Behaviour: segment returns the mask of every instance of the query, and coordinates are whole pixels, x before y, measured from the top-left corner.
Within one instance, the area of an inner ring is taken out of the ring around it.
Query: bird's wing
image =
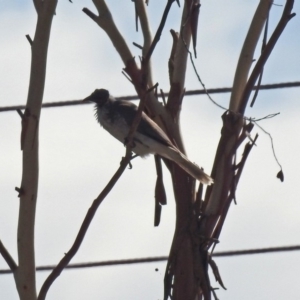
[[[151,119],[144,113],[142,113],[141,120],[137,129],[138,132],[143,134],[167,146],[174,147],[174,146],[169,139],[163,130]],[[130,127],[137,112],[137,106],[129,101],[119,100],[112,103],[114,112],[120,114],[126,121]]]

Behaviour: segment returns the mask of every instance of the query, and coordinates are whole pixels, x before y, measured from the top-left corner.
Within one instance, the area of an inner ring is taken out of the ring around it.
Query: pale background
[[[88,208],[118,167],[125,148],[99,127],[94,118],[92,105],[42,109],[40,139],[40,180],[36,224],[36,265],[56,264],[70,248]],[[259,123],[273,136],[276,152],[284,171],[286,182],[282,183],[275,177],[279,169],[272,154],[269,138],[256,127],[252,133],[259,132],[259,138],[249,157],[237,191],[238,206],[232,205],[216,251],[300,244],[299,137],[299,88],[261,91],[254,108],[247,110],[247,116],[260,118],[271,113],[280,112],[278,117]],[[133,170],[127,170],[97,212],[82,246],[72,262],[84,262],[152,256],[167,255],[172,240],[174,225],[174,201],[168,172],[164,168],[164,178],[168,192],[168,205],[163,208],[161,225],[157,228],[153,228],[155,171],[153,157],[143,160],[139,158],[133,161]],[[115,96],[134,94],[134,89],[121,72],[124,65],[104,32],[80,10],[85,6],[96,12],[91,1],[59,1],[53,22],[49,52],[44,102],[81,99],[97,88],[107,88]],[[201,7],[198,35],[198,58],[195,62],[202,79],[208,88],[231,86],[240,50],[258,1],[230,1],[204,0]],[[153,300],[162,299],[165,262],[64,271],[50,289],[47,300],[81,299],[136,299]],[[218,295],[221,300],[244,299],[300,299],[300,252],[222,258],[215,258],[228,291],[219,290]],[[19,1],[1,0],[0,5],[0,106],[25,104],[30,72],[30,46],[24,35],[34,36],[36,16],[32,1]],[[20,118],[15,111],[0,114],[0,238],[16,260],[16,240],[18,200],[14,187],[21,184]],[[189,158],[210,172],[220,133],[222,111],[211,103],[206,96],[185,97],[182,113],[182,130]],[[288,25],[265,67],[263,83],[299,81],[300,59],[300,20],[297,15]],[[169,91],[167,62],[171,46],[170,29],[179,30],[180,10],[175,3],[172,8],[160,42],[153,54],[154,79],[164,91]],[[132,42],[143,43],[141,33],[135,33],[134,8],[132,1],[107,1],[116,22],[130,45],[135,56],[140,55],[140,50],[132,46]],[[0,298],[7,300],[18,299],[12,275],[0,275]],[[149,12],[153,33],[157,28],[164,8],[159,0],[150,0]],[[186,90],[201,88],[189,63],[186,84]],[[273,5],[270,23],[272,29],[281,14],[283,7]],[[220,104],[227,106],[230,94],[212,95]],[[37,279],[39,289],[49,272],[38,272]],[[295,0],[294,12],[300,13],[300,2]],[[7,269],[6,263],[0,257],[0,269]],[[219,286],[212,277],[212,286]],[[280,0],[275,4],[284,5],[285,1]]]

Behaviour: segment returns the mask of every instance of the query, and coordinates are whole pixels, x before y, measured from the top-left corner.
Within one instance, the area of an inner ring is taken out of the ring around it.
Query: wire
[[[225,87],[223,88],[218,88],[195,90],[186,91],[184,96],[200,95],[207,94],[224,93],[231,92],[232,88],[230,87]],[[253,90],[264,90],[284,88],[300,87],[300,80],[295,82],[286,82],[282,83],[270,84],[260,85],[259,87],[255,86]],[[42,108],[59,107],[65,106],[84,105],[89,103],[82,102],[82,100],[69,100],[67,101],[60,101],[44,103],[42,104]],[[25,109],[25,105],[18,105],[14,106],[8,106],[0,107],[0,112],[14,111],[15,110]],[[117,99],[130,100],[139,100],[138,96],[134,95],[130,96],[115,97]],[[164,95],[168,96],[168,92]],[[159,94],[158,97],[162,97]]]
[[[156,257],[152,257],[140,258],[117,260],[113,260],[96,262],[84,263],[76,263],[66,266],[66,269],[78,269],[96,267],[123,265],[143,263],[148,263],[165,261],[169,258],[166,256],[160,256]],[[273,247],[256,249],[240,250],[227,251],[217,252],[213,253],[213,257],[237,256],[242,255],[260,254],[265,253],[283,252],[300,250],[300,244],[295,246],[291,246]],[[55,265],[42,266],[36,267],[36,271],[49,271],[54,269]],[[0,274],[9,274],[13,272],[9,269],[3,269],[5,270],[0,270]]]

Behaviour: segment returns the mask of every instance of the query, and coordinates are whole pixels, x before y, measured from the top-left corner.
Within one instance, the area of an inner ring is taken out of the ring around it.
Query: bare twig
[[[11,271],[14,272],[18,267],[14,260],[8,251],[3,244],[1,240],[0,241],[0,253],[8,265]]]
[[[52,284],[55,280],[61,273],[71,260],[77,252],[83,240],[91,222],[99,206],[115,185],[118,180],[121,176],[129,163],[131,158],[131,150],[127,147],[125,156],[122,160],[120,166],[114,175],[104,189],[94,201],[87,213],[82,224],[75,240],[72,246],[59,263],[53,270],[44,283],[39,293],[38,300],[44,300],[49,289]]]
[[[162,32],[165,25],[166,20],[169,13],[170,9],[172,5],[175,0],[168,0],[159,26],[156,33],[151,45],[147,53],[144,58],[143,62],[146,66],[147,65],[157,44],[160,38]]]
[[[287,24],[296,14],[291,12],[293,8],[294,0],[287,0],[282,16],[271,37],[270,38],[256,64],[248,80],[242,95],[238,111],[243,114],[250,96],[252,89],[255,84],[260,73],[262,69],[270,55],[274,47]]]
[[[253,61],[254,52],[262,30],[268,15],[273,0],[263,0],[259,2],[258,6],[254,15],[249,29],[242,48],[237,66],[233,84],[233,88],[230,101],[229,109],[234,112],[239,112],[238,108],[240,104],[242,94],[247,82],[249,71],[252,65]]]
[[[138,17],[137,9],[136,0],[131,0],[134,2],[135,14],[135,18],[136,32],[138,32],[138,21],[139,15]]]
[[[268,28],[269,22],[269,12],[267,17],[265,27],[263,39],[261,52],[263,52],[264,49],[266,45],[267,41]],[[261,83],[263,75],[263,67],[262,69],[257,84],[258,88],[255,92],[252,99],[250,106],[251,107],[253,107],[254,104],[259,92],[259,88],[261,85]]]
[[[22,111],[20,110],[22,109],[16,109],[17,112],[23,121],[24,118],[24,115]]]
[[[26,37],[31,46],[32,46],[33,42],[33,41],[30,36],[31,35],[27,34]]]
[[[197,40],[198,22],[200,10],[201,3],[200,5],[200,0],[197,0],[192,2],[191,13],[191,28],[192,34],[193,46],[195,58],[197,58],[197,50],[196,52]]]
[[[150,28],[149,21],[147,16],[146,5],[144,1],[145,0],[135,0],[136,10],[137,13],[140,21],[142,31],[144,39],[142,54],[144,58],[148,52],[150,47],[152,43],[152,36]],[[151,58],[145,66],[144,64],[144,70],[143,70],[147,77],[149,86],[153,86],[152,68],[151,63]]]
[[[162,170],[161,159],[159,156],[155,155],[155,162],[156,166],[157,178],[155,188],[155,211],[154,222],[154,226],[159,226],[161,214],[161,205],[165,205],[167,202],[166,194],[163,181],[163,175]]]
[[[169,61],[168,60],[169,77],[170,84],[172,84],[172,81],[174,69],[174,59],[176,50],[179,37],[179,34],[172,29],[171,28],[170,32],[172,36],[173,40],[173,42],[171,51]]]
[[[136,47],[140,49],[142,49],[144,48],[140,45],[134,42],[132,44]]]
[[[219,282],[219,283],[224,290],[226,290],[226,288],[223,282],[217,266],[217,265],[211,257],[209,257],[208,261],[211,268],[212,268],[213,272],[214,275],[217,282]]]
[[[97,16],[88,9],[84,7],[82,11],[85,13],[93,20],[106,32],[120,56],[126,66],[130,60],[132,60],[133,56],[127,44],[115,24],[109,9],[104,0],[93,0],[94,3],[99,15]]]

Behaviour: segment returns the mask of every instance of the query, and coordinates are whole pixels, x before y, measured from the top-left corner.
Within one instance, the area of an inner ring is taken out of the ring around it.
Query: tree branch
[[[148,19],[147,14],[145,2],[144,0],[135,0],[135,3],[137,12],[140,22],[143,35],[144,39],[144,42],[142,50],[142,56],[145,57],[148,52],[150,47],[152,43],[152,36]],[[147,66],[147,69],[144,71],[147,73],[148,81],[149,82],[147,82],[149,86],[153,86],[152,70],[151,61],[150,59]]]
[[[124,64],[127,65],[129,61],[133,60],[133,56],[126,42],[116,26],[114,22],[113,18],[105,1],[103,0],[93,0],[95,6],[98,12],[98,16],[93,13],[87,8],[83,8],[83,12],[85,13],[94,21],[106,32],[120,56]]]
[[[6,262],[13,273],[15,272],[15,271],[18,267],[14,260],[8,251],[3,244],[1,240],[0,241],[0,252],[2,256]]]
[[[185,0],[181,21],[180,34],[176,45],[173,44],[174,50],[172,48],[172,54],[174,54],[172,63],[173,69],[170,78],[171,85],[168,99],[166,108],[170,114],[172,121],[173,119],[171,131],[178,147],[184,154],[185,152],[184,145],[182,139],[179,126],[179,120],[182,101],[184,94],[185,77],[187,65],[188,52],[187,50],[189,47],[191,38],[190,13],[190,8]]]
[[[144,58],[143,62],[146,66],[147,65],[160,38],[161,35],[167,18],[171,7],[173,3],[176,0],[168,0],[168,1],[165,8],[161,21],[154,38],[150,47],[149,50]]]
[[[248,80],[241,98],[240,100],[239,111],[240,113],[244,114],[245,109],[251,93],[254,86],[263,68],[278,40],[281,35],[287,24],[295,15],[295,13],[291,14],[293,8],[294,0],[287,0],[282,16],[272,35],[267,43],[252,72]]]
[[[120,166],[116,172],[106,186],[99,195],[93,202],[86,215],[82,224],[75,240],[71,248],[65,255],[51,273],[45,281],[39,293],[38,300],[44,300],[50,287],[55,280],[61,273],[75,255],[83,241],[84,238],[93,218],[99,206],[115,185],[125,170],[130,161],[131,157],[131,148],[127,147],[125,156],[121,161]]]
[[[264,25],[269,13],[273,0],[260,0],[249,29],[242,48],[235,74],[230,102],[229,109],[234,112],[238,112],[238,108],[240,104],[241,100],[242,94],[246,85],[249,72],[253,62],[254,53]]]
[[[34,39],[33,43],[31,47],[32,53],[31,71],[28,95],[26,107],[22,121],[22,131],[21,136],[23,155],[23,169],[21,187],[23,191],[20,195],[19,222],[18,223],[18,256],[19,266],[15,273],[15,280],[19,295],[22,300],[31,299],[36,299],[35,270],[34,241],[34,233],[35,215],[38,187],[38,145],[39,121],[45,82],[46,66],[48,45],[50,36],[51,25],[57,2],[57,0],[38,1],[34,1],[38,13],[38,17]]]

